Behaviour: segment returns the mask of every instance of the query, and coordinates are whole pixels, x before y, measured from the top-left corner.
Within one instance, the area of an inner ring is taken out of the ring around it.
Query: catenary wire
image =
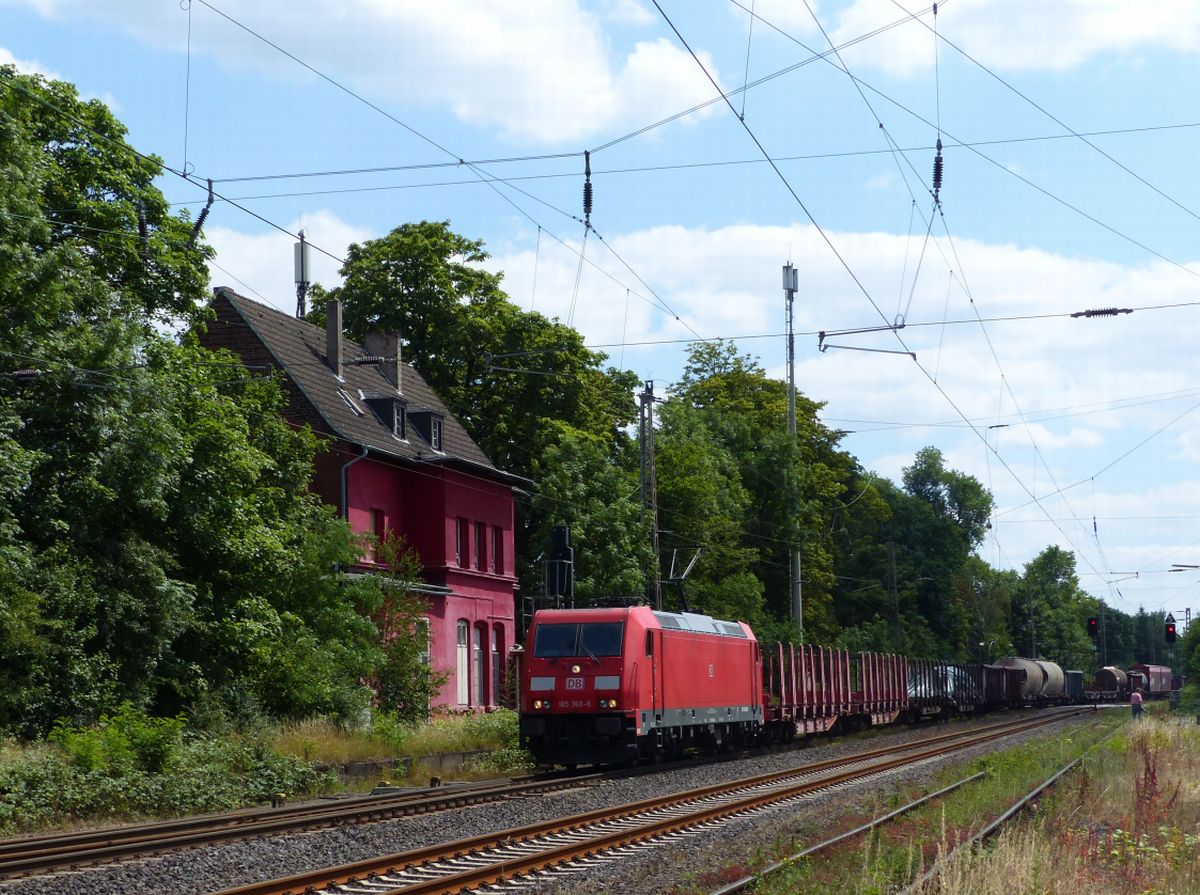
[[[979,144],[974,144],[961,140],[943,129],[942,134],[955,145],[966,149],[1000,171],[1017,179],[1032,189],[1112,234],[1191,276],[1200,277],[1200,270],[1195,270],[1162,253],[1057,195],[1010,167],[994,159],[979,149]],[[937,124],[874,86],[842,68],[843,72],[856,84],[906,113],[915,120],[935,129]],[[823,56],[819,56],[802,41],[758,15],[759,20],[782,36],[836,68],[834,63]],[[733,4],[741,6],[736,0],[730,0]],[[1070,135],[1062,135],[1068,139],[1075,139]]]
[[[553,208],[551,204],[492,175],[478,166],[467,162],[464,157],[453,152],[430,137],[351,89],[221,10],[206,0],[195,0],[243,31],[264,43],[352,98],[380,114],[406,131],[466,166],[473,174],[522,216],[538,227],[542,225],[501,189],[499,185],[506,185],[529,198]],[[651,290],[657,300],[668,313],[681,322],[680,316],[656,293]],[[555,209],[576,220],[580,219],[560,209]],[[690,325],[684,324],[690,331],[695,332]],[[639,275],[638,280],[645,286],[645,282]],[[560,244],[566,247],[566,243],[559,239]],[[553,238],[558,239],[552,232],[548,231]]]
[[[990,337],[981,321],[980,325],[984,332],[985,338],[987,341],[992,354],[994,359],[1000,370],[1001,375],[1001,379],[1005,386],[1008,390],[1011,397],[1014,403],[1014,406],[1018,406],[1018,410],[1020,413],[1020,409],[1013,394],[1010,386],[1004,373],[1003,368],[999,364],[999,360],[991,341]],[[840,68],[847,76],[851,78],[863,99],[866,101],[866,98],[862,91],[861,87],[859,87],[859,79],[854,76],[845,65],[839,54],[834,51],[834,54],[837,58],[839,63],[836,67]],[[937,202],[937,198],[935,195],[935,207],[934,211],[941,217],[944,227],[946,227],[946,233],[947,237],[950,241],[951,247],[955,255],[957,261],[957,251],[950,236],[948,228],[946,225],[944,214],[941,212],[940,203]],[[1064,489],[1058,487],[1057,483],[1054,479],[1053,473],[1049,466],[1046,462],[1044,457],[1042,457],[1042,462],[1050,476],[1056,490],[1052,493],[1062,495],[1064,491]],[[1029,427],[1022,413],[1022,421],[1024,424],[1031,440],[1033,442],[1035,451],[1041,457],[1041,452],[1036,442]],[[813,18],[817,23],[818,27],[826,38],[826,40],[830,43],[831,47],[833,46],[832,41],[828,39],[828,34],[827,34],[817,18],[810,6],[809,11]],[[1097,547],[1102,558],[1107,566],[1107,560],[1104,556],[1104,552],[1102,547],[1099,542],[1098,532],[1093,531],[1093,535],[1096,539]],[[1161,258],[1171,263],[1175,263],[1168,258],[1157,253],[1145,246],[1140,243],[1137,243],[1140,247],[1147,250]],[[974,312],[977,316],[980,316],[976,305],[973,298],[968,289],[967,294],[971,305]],[[1070,512],[1076,517],[1076,521],[1083,527],[1083,522],[1079,520],[1073,509],[1070,506],[1064,494],[1063,499],[1066,504],[1067,502],[1067,507]],[[1031,499],[1032,497],[1035,503],[1036,501],[1040,509],[1045,513],[1045,508],[1041,504],[1039,500],[1029,491]],[[883,126],[882,123],[879,119],[877,114],[875,114],[874,110],[868,101],[867,104],[882,129]],[[1068,543],[1072,543],[1073,548],[1074,545],[1064,531],[1056,524],[1056,528],[1058,528],[1059,532],[1067,539]],[[934,124],[940,134],[941,130],[940,123],[940,111],[939,114],[939,120]],[[1195,272],[1183,266],[1176,263],[1175,266],[1177,266],[1186,271],[1195,274]],[[998,450],[994,451],[996,455],[1007,468],[1007,465],[999,455]],[[812,50],[803,44],[798,41],[795,41],[798,43],[811,53],[813,52]],[[985,449],[990,449],[990,446],[985,438],[984,440]],[[898,340],[903,344],[903,341],[893,329],[893,333],[896,335]],[[885,96],[884,98],[895,104],[895,101]],[[937,33],[936,26],[933,30],[936,39]],[[1091,218],[1098,223],[1100,223],[1107,228],[1107,225],[1104,225],[1096,219]],[[929,28],[929,26],[923,22],[922,23],[923,27]],[[831,64],[833,64],[832,60],[827,59],[825,60]],[[1090,561],[1089,561],[1084,556],[1085,562],[1086,560],[1090,566]],[[933,381],[936,387],[936,376]],[[775,27],[768,22],[767,24],[774,28]],[[935,57],[936,55],[936,40],[935,42]],[[1076,547],[1076,554],[1080,553]],[[930,223],[932,226],[932,217]],[[1117,461],[1113,462],[1119,462],[1120,457]],[[1026,486],[1027,493],[1029,490]],[[897,0],[893,0],[894,4]],[[936,7],[935,9],[935,17],[936,15]],[[939,111],[940,109],[940,101],[939,103]],[[1020,179],[1026,180],[1024,177]],[[959,266],[961,270],[961,262]],[[869,86],[864,83],[864,86]],[[1010,474],[1013,471],[1009,470]],[[808,5],[806,0],[806,7]],[[914,282],[914,289],[915,287],[915,280]],[[916,360],[915,355],[914,356],[914,360]],[[1112,230],[1112,228],[1108,228],[1108,229]],[[775,30],[780,30],[776,28]],[[879,91],[874,91],[877,93]],[[907,13],[907,10],[904,11]],[[878,308],[875,309],[878,311]],[[983,157],[987,158],[986,156]],[[661,6],[660,9],[661,12]]]
[[[15,75],[10,75],[0,68],[0,76],[8,86],[21,92],[30,98],[53,111],[65,119],[74,123],[103,141],[118,149],[129,153],[156,166],[161,170],[171,174],[195,187],[204,189],[204,185],[184,172],[174,168],[154,156],[143,153],[128,144],[104,134],[18,82]],[[213,196],[220,199],[271,228],[298,240],[298,236],[286,228],[232,199],[213,190]],[[307,242],[317,251],[344,265],[345,260],[310,240]]]
[[[900,333],[887,320],[879,305],[817,222],[785,176],[766,150],[751,127],[739,119],[741,126],[769,163],[776,175],[810,221],[865,298],[921,372],[963,420],[969,422],[968,417],[944,388],[936,381],[908,347]],[[736,115],[736,111],[728,97],[721,90],[714,78],[666,13],[658,0],[652,0],[655,7],[717,92],[721,94],[730,110]],[[1043,511],[1048,516],[1046,509],[1016,472],[998,452],[994,452],[997,459],[1009,474]],[[1072,540],[1061,527],[1055,527],[1072,548],[1090,567],[1094,568],[1089,558],[1076,548]],[[971,429],[985,446],[990,448],[985,437],[973,424]],[[859,80],[847,72],[847,76]]]
[[[1107,160],[1164,199],[1196,220],[1200,220],[1200,214],[1177,200],[1127,166],[1066,123],[958,45],[942,34],[936,28],[932,29],[935,42],[944,43],[1045,116],[1068,132],[1069,136],[1077,138]],[[930,26],[914,14],[913,19],[927,29]],[[896,0],[891,2],[907,14],[910,13]]]

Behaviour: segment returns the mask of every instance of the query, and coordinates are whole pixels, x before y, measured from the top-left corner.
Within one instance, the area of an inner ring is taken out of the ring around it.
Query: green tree
[[[668,401],[662,408],[660,429],[656,437],[659,525],[663,532],[659,542],[663,552],[662,565],[669,571],[671,554],[677,551],[677,566],[686,565],[698,549],[700,557],[684,585],[688,605],[694,611],[755,622],[763,615],[763,583],[752,573],[757,551],[742,544],[750,498],[741,481],[734,456],[706,428],[702,414],[682,401]],[[681,595],[664,594],[664,603],[680,608]]]
[[[970,655],[970,633],[965,601],[971,587],[964,577],[969,574],[968,563],[975,549],[984,537],[993,505],[991,494],[974,477],[946,468],[941,453],[936,448],[926,447],[917,453],[913,464],[903,470],[904,490],[913,499],[896,506],[892,524],[904,530],[906,547],[914,566],[918,613],[927,625],[934,639],[925,645],[935,653],[965,657]]]
[[[413,588],[422,578],[423,565],[415,549],[401,536],[389,531],[375,548],[377,557],[386,565],[387,573],[378,581],[382,597],[371,615],[380,634],[384,659],[377,666],[372,680],[376,707],[396,716],[401,722],[417,722],[427,720],[433,694],[445,683],[446,675],[433,673],[429,655],[428,600]]]
[[[637,477],[614,459],[606,446],[596,439],[560,423],[557,439],[547,447],[535,468],[536,487],[532,499],[532,518],[536,520],[530,548],[537,554],[548,554],[555,525],[570,525],[575,556],[575,595],[581,605],[597,599],[644,594],[653,559],[649,534],[649,518],[641,503]]]
[[[1017,594],[1017,606],[1013,621],[1014,640],[1018,651],[1027,652],[1031,629],[1037,657],[1050,659],[1067,668],[1091,671],[1096,667],[1093,646],[1086,632],[1086,619],[1096,612],[1096,601],[1082,590],[1077,577],[1074,554],[1052,544],[1025,566],[1025,594]]]
[[[763,587],[765,609],[778,619],[791,616],[790,553],[798,548],[801,554],[806,639],[831,641],[837,632],[831,600],[835,579],[830,517],[858,464],[836,446],[840,436],[822,425],[816,417],[821,405],[797,394],[797,433],[795,439],[787,432],[787,388],[783,382],[769,378],[755,357],[739,353],[733,343],[720,340],[689,345],[688,360],[680,380],[672,386],[672,395],[698,412],[706,431],[731,457],[748,500],[738,536],[742,547],[753,560],[749,569]]]
[[[127,701],[171,714],[214,696],[281,715],[327,712],[354,718],[365,700],[360,682],[381,655],[367,613],[379,598],[369,587],[348,584],[333,570],[358,555],[349,530],[308,491],[316,439],[288,427],[279,415],[285,401],[278,383],[247,375],[237,359],[164,336],[161,323],[192,324],[203,318],[208,250],[185,216],[172,216],[154,181],[161,171],[157,160],[137,155],[124,141],[124,128],[99,101],[81,102],[72,87],[0,68],[0,304],[7,325],[0,330],[0,614],[5,660],[0,675],[0,730],[38,735],[60,717],[87,724]]]
[[[556,438],[555,422],[563,422],[616,448],[636,415],[631,393],[637,381],[633,374],[603,368],[606,355],[586,349],[577,330],[515,306],[501,289],[502,277],[481,267],[489,257],[482,243],[451,232],[448,222],[423,222],[399,225],[384,237],[349,246],[341,287],[320,294],[343,302],[345,327],[352,337],[362,340],[369,331],[400,333],[405,360],[414,365],[496,465],[519,475],[530,476],[544,449]],[[323,319],[324,307],[314,307],[313,320]]]

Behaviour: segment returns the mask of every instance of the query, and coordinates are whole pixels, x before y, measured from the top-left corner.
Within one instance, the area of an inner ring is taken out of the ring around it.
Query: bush
[[[135,769],[151,773],[161,773],[168,767],[178,751],[184,727],[184,718],[157,718],[149,716],[125,702],[114,715],[103,715],[97,726],[83,728],[72,726],[62,719],[56,720],[49,739],[60,746],[71,758],[75,766],[86,772],[99,771],[122,773]]]
[[[142,762],[153,764],[163,755],[161,731],[152,723],[152,734],[142,730],[140,723],[122,722],[110,723],[102,728],[79,730],[60,723],[56,728],[60,748],[37,746],[7,753],[0,763],[0,832],[35,830],[70,822],[150,816],[167,816],[227,810],[267,801],[278,791],[294,796],[316,794],[333,784],[332,777],[297,759],[275,753],[260,740],[240,736],[195,739],[175,743],[161,772],[135,766]],[[112,733],[124,729],[126,740]],[[132,729],[132,744],[123,752]]]
[[[515,747],[519,741],[519,716],[515,711],[501,708],[489,713],[472,715],[466,718],[464,726],[466,737],[482,746]]]

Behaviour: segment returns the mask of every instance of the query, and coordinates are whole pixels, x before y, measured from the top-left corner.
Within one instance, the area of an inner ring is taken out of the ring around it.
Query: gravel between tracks
[[[751,775],[770,772],[894,743],[906,743],[935,734],[996,722],[995,716],[984,721],[889,731],[869,739],[852,739],[791,751],[602,782],[596,786],[417,817],[197,848],[164,856],[43,877],[0,882],[0,895],[189,895],[201,895],[240,885],[469,837]],[[878,778],[792,806],[722,826],[716,830],[643,852],[639,858],[614,861],[593,870],[548,881],[536,891],[561,895],[598,892],[659,893],[690,880],[702,869],[715,869],[776,840],[813,827],[836,801],[839,814],[851,799],[861,799],[884,782]],[[886,779],[923,780],[931,775],[937,763],[927,762],[917,769],[893,772]],[[1062,729],[1054,726],[1004,739],[1005,746]],[[997,748],[988,744],[975,752]]]

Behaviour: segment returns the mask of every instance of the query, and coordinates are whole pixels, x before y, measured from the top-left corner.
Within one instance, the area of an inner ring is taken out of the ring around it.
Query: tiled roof
[[[225,300],[259,339],[328,426],[328,431],[348,442],[396,457],[452,465],[460,461],[513,484],[524,480],[497,469],[415,369],[403,363],[399,396],[378,365],[353,365],[354,360],[368,355],[360,345],[343,337],[343,376],[341,382],[326,363],[326,334],[323,329],[241,295],[225,286],[214,289],[214,305]],[[385,421],[375,414],[364,399],[391,395],[405,399],[409,414],[430,411],[443,417],[442,450],[436,452],[411,423],[405,441],[392,435],[391,420]]]

